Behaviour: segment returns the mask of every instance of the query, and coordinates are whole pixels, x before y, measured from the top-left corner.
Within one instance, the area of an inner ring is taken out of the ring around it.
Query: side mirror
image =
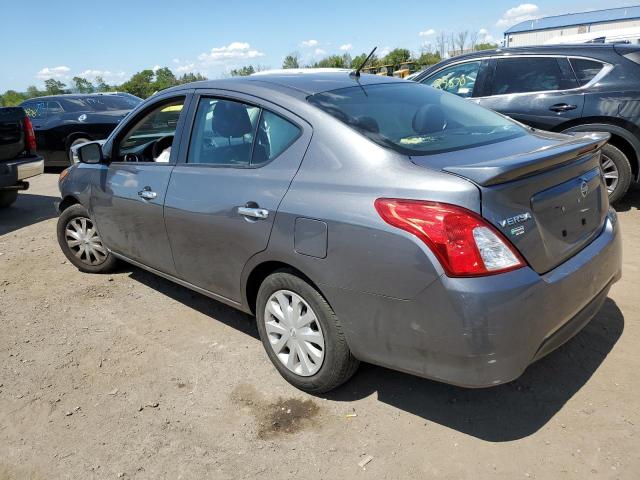
[[[103,154],[101,144],[97,142],[90,142],[92,143],[87,143],[78,147],[77,152],[78,158],[80,162],[90,164],[100,164],[103,160]]]

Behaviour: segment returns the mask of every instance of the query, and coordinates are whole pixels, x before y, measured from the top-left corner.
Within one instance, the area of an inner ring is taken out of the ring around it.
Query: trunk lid
[[[504,234],[520,252],[532,268],[540,274],[550,271],[584,248],[601,232],[608,209],[607,191],[600,172],[600,149],[609,138],[607,133],[582,133],[571,136],[546,132],[535,132],[530,135],[499,143],[451,153],[411,158],[413,162],[424,167],[434,168],[466,178],[476,184],[481,192],[482,216]]]

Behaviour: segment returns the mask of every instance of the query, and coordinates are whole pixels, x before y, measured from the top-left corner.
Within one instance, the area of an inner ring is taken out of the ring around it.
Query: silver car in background
[[[598,159],[608,134],[564,135],[535,131],[448,93],[411,82],[385,77],[334,72],[306,74],[286,73],[194,83],[160,92],[134,110],[103,144],[87,143],[77,150],[80,162],[61,174],[58,239],[65,256],[82,271],[99,273],[111,270],[119,258],[258,317],[256,325],[269,358],[284,378],[300,389],[319,394],[345,382],[363,361],[458,385],[481,388],[514,380],[532,363],[571,338],[597,313],[611,286],[621,276],[621,240],[615,212],[610,209]]]

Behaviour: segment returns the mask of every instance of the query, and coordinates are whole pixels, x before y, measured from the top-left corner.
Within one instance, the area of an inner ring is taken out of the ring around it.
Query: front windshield
[[[523,127],[503,116],[456,96],[421,84],[404,82],[369,85],[360,85],[312,95],[307,100],[377,143],[407,155],[425,155],[457,150],[503,141],[527,134]]]

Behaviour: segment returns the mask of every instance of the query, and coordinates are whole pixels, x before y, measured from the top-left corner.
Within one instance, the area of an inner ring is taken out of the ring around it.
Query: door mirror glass
[[[96,142],[92,142],[79,146],[77,149],[78,158],[80,162],[90,164],[96,164],[101,163],[103,159],[103,155],[102,150],[100,143]]]

